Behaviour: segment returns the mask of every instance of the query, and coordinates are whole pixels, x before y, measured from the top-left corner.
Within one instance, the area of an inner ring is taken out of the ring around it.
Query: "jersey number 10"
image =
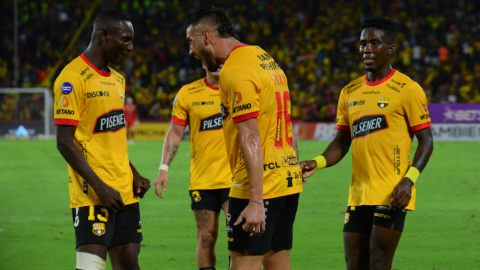
[[[283,91],[283,103],[282,101],[281,92],[275,92],[276,97],[277,109],[277,125],[275,141],[275,148],[282,148],[283,146],[282,138],[283,134],[282,129],[282,113],[285,120],[285,125],[284,132],[287,144],[292,147],[292,138],[288,132],[288,127],[291,126],[291,120],[290,115],[288,112],[288,105],[290,100],[290,96],[288,91]]]

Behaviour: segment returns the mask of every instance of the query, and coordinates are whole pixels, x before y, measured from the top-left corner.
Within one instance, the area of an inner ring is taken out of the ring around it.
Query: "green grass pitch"
[[[56,149],[55,141],[22,141],[0,140],[0,269],[75,269],[75,243],[71,212],[69,208],[67,165]],[[480,149],[480,142],[437,142],[430,162],[417,183],[417,211],[408,213],[405,229],[393,263],[393,269],[480,269],[480,182],[478,164]],[[345,269],[343,250],[342,230],[347,201],[351,170],[351,154],[336,166],[321,171],[309,179],[300,198],[300,203],[294,230],[294,240],[291,258],[292,269]],[[188,141],[184,141],[169,171],[170,181],[164,199],[157,198],[152,189],[141,202],[142,224],[144,239],[139,259],[142,269],[196,269],[195,257],[196,241],[195,225],[188,195],[188,178],[190,150]],[[162,142],[138,142],[129,149],[130,158],[142,175],[154,181],[161,156]],[[300,160],[313,158],[325,149],[327,142],[301,141],[299,145]],[[228,256],[226,234],[222,220],[217,248],[217,269],[227,269]]]

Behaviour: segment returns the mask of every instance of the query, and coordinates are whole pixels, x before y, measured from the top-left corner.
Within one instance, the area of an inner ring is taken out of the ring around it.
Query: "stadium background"
[[[428,1],[281,1],[211,1],[207,3],[226,9],[242,41],[260,46],[270,53],[287,74],[292,98],[291,114],[298,134],[308,134],[301,138],[328,139],[332,137],[338,97],[343,85],[365,73],[357,51],[361,19],[372,16],[384,16],[397,21],[399,28],[392,65],[408,75],[424,88],[431,107],[437,106],[438,132],[443,133],[446,140],[472,140],[476,142],[439,142],[425,174],[423,200],[419,199],[420,210],[411,215],[411,231],[401,241],[396,261],[399,269],[479,269],[480,234],[478,216],[479,187],[476,164],[478,158],[480,127],[480,2],[463,0]],[[90,40],[93,18],[101,9],[114,8],[121,10],[131,19],[135,30],[134,52],[116,69],[121,71],[127,80],[127,94],[134,97],[143,124],[170,120],[172,101],[181,86],[205,75],[198,61],[189,56],[184,30],[185,21],[193,11],[205,5],[207,1],[119,1],[115,0],[89,1],[18,0],[18,27],[14,23],[14,0],[0,1],[0,88],[51,87],[56,77],[65,65],[84,51]],[[74,239],[68,209],[68,196],[65,183],[66,164],[57,152],[53,141],[20,141],[0,140],[0,241],[0,269],[48,269],[47,263],[58,256],[64,265],[52,268],[63,269],[72,265]],[[317,190],[315,185],[306,187],[302,212],[297,227],[301,232],[296,248],[302,252],[291,255],[295,269],[339,269],[343,267],[341,241],[338,232],[345,204],[351,163],[346,159],[341,166],[311,180],[332,189],[338,198],[332,198],[331,192]],[[161,201],[171,209],[156,216],[147,211],[157,211],[159,202],[152,192],[144,201],[144,224],[153,231],[174,225],[186,230],[181,235],[158,232],[145,241],[152,249],[142,248],[146,269],[161,269],[166,265],[173,269],[190,269],[194,266],[179,267],[182,258],[194,265],[194,232],[186,195],[186,174],[173,174],[170,190],[171,201]],[[26,123],[44,120],[42,95],[32,95],[25,104],[17,104],[14,94],[0,94],[0,123]],[[140,142],[129,150],[135,165],[153,181],[160,158],[161,142]],[[325,148],[325,142],[300,141],[301,159],[312,158]],[[185,141],[171,171],[185,171],[189,163],[189,144]],[[27,251],[36,253],[27,264],[14,257]],[[14,29],[18,30],[18,66],[14,62],[15,48]],[[328,179],[344,179],[336,183],[323,183]],[[454,114],[445,121],[445,110]],[[219,235],[219,248],[226,246]],[[416,258],[422,251],[425,261]],[[49,248],[53,253],[37,252]],[[6,187],[20,191],[13,194]],[[318,209],[319,205],[326,205],[327,209]],[[156,262],[149,265],[148,258]],[[314,134],[319,129],[321,137]],[[334,208],[334,218],[329,208]],[[311,251],[319,246],[319,252]],[[159,131],[164,136],[164,128]]]

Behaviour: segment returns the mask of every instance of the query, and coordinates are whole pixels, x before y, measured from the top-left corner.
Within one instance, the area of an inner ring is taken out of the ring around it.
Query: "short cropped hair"
[[[96,18],[95,17],[94,25],[99,27],[103,27],[114,24],[120,21],[125,21],[130,22],[130,19],[124,14],[114,9],[107,9],[98,14]]]
[[[185,31],[189,27],[198,23],[204,19],[208,19],[210,23],[214,25],[219,36],[224,39],[228,38],[232,38],[238,39],[238,36],[235,31],[233,25],[225,11],[219,8],[216,8],[212,6],[210,7],[206,7],[199,10],[194,13],[189,19],[185,27]]]
[[[383,30],[386,36],[390,38],[393,42],[395,42],[396,28],[396,24],[393,22],[387,19],[380,17],[372,17],[374,18],[369,18],[364,20],[362,27],[362,30],[366,28],[372,28],[380,30]]]

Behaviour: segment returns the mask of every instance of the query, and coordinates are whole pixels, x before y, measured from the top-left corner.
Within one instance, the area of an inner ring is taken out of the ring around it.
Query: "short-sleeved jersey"
[[[233,183],[230,194],[231,197],[246,199],[250,198],[250,186],[247,172],[240,148],[239,134],[235,124],[253,118],[257,118],[263,156],[263,198],[267,199],[294,194],[302,192],[302,181],[301,172],[298,162],[298,158],[292,145],[292,126],[290,118],[291,110],[289,89],[286,76],[271,56],[258,46],[243,45],[234,48],[225,62],[220,74],[220,95],[222,103],[222,109],[224,120],[224,132],[229,160],[233,175]]]
[[[399,183],[406,173],[411,163],[409,158],[414,132],[431,126],[425,93],[421,87],[407,76],[393,69],[389,75],[380,81],[373,83],[368,81],[365,75],[345,86],[341,93],[338,106],[337,119],[337,129],[350,130],[352,139],[353,155],[353,166],[348,205],[352,206],[369,205],[389,205],[394,188]],[[415,203],[416,191],[414,186],[411,200],[406,209],[415,210]]]
[[[110,67],[111,72],[104,72],[98,69],[82,54],[67,65],[62,71],[54,83],[54,94],[55,98],[54,111],[55,125],[70,125],[77,126],[73,141],[85,158],[92,169],[106,184],[119,192],[125,205],[132,204],[139,200],[133,196],[133,175],[129,163],[127,152],[127,146],[124,115],[125,85],[124,78]],[[91,186],[68,164],[69,186],[71,208],[102,204]]]
[[[180,125],[185,125],[189,124],[190,128],[191,159],[190,170],[189,190],[204,190],[230,188],[232,184],[232,175],[228,163],[225,144],[225,140],[223,136],[223,121],[220,106],[220,99],[218,87],[215,87],[209,84],[206,77],[184,86],[179,91],[175,99],[172,114],[171,122]]]

